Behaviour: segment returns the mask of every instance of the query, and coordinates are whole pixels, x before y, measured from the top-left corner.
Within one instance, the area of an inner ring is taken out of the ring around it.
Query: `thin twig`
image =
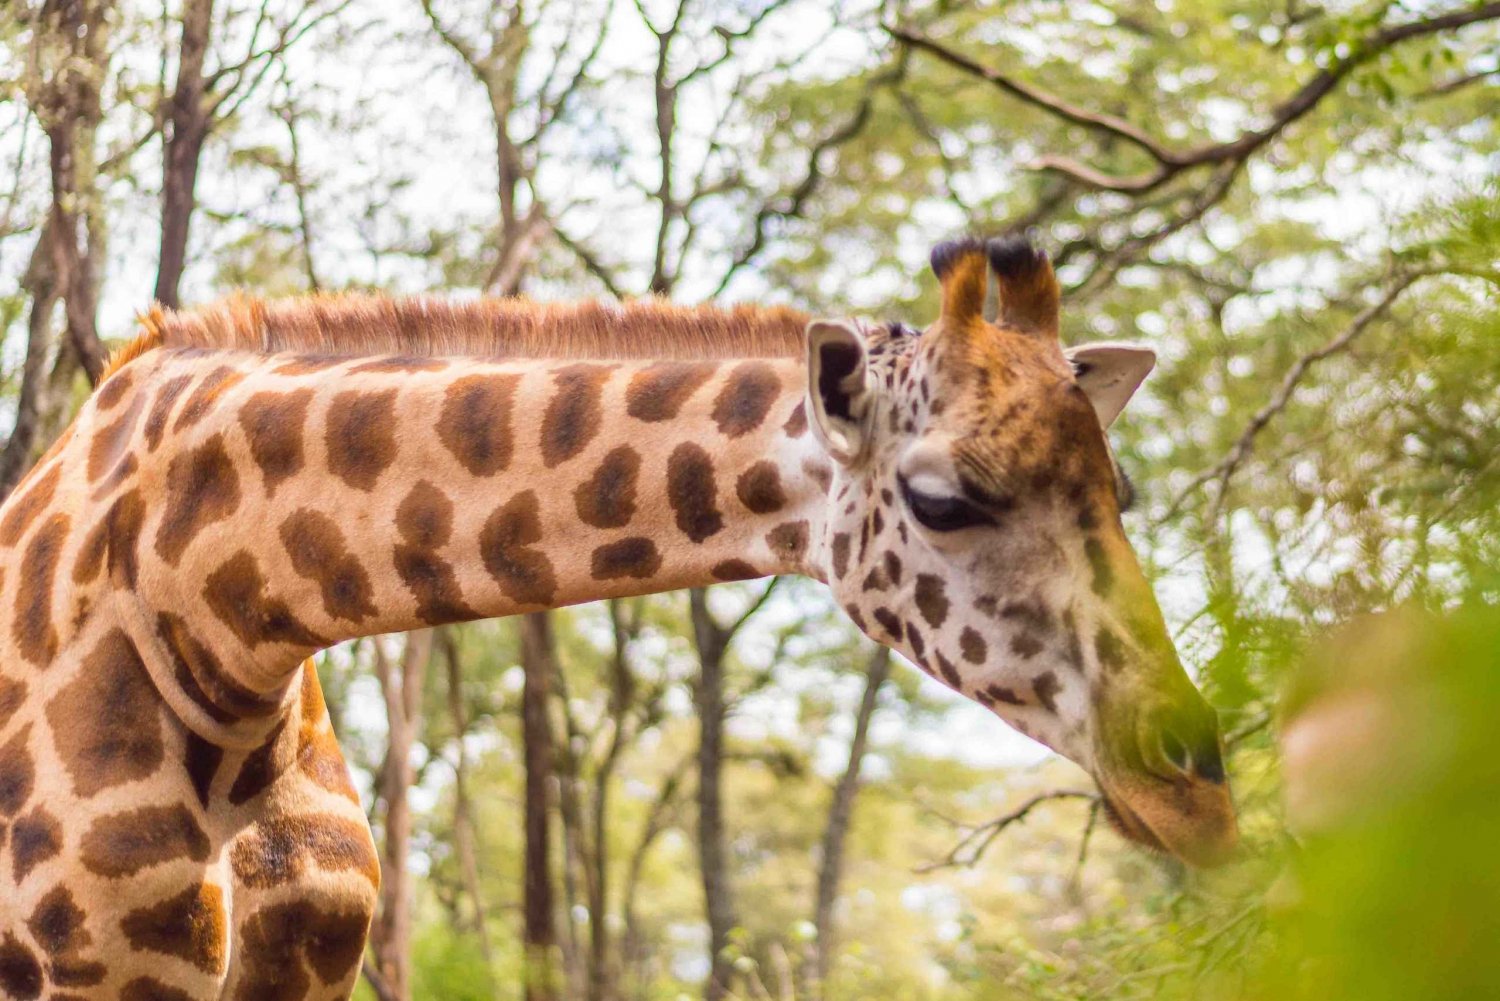
[[[1400,276],[1387,286],[1380,298],[1360,311],[1343,331],[1320,347],[1300,357],[1285,374],[1279,388],[1269,401],[1256,412],[1223,458],[1212,466],[1198,473],[1176,496],[1163,514],[1153,522],[1158,526],[1168,521],[1180,511],[1192,494],[1210,482],[1217,480],[1221,488],[1213,503],[1212,514],[1216,517],[1230,479],[1251,454],[1256,438],[1276,416],[1286,409],[1293,395],[1313,365],[1347,349],[1378,319],[1382,316],[1402,293],[1424,274],[1410,273]]]
[[[1126,193],[1144,193],[1155,189],[1184,171],[1202,165],[1244,161],[1312,110],[1355,69],[1403,41],[1500,18],[1500,2],[1490,2],[1432,17],[1384,27],[1350,43],[1348,54],[1321,69],[1270,111],[1268,124],[1258,129],[1248,129],[1230,141],[1210,143],[1185,151],[1172,150],[1126,120],[1078,106],[1036,86],[1023,83],[905,26],[890,26],[885,29],[907,46],[921,49],[965,73],[980,78],[1004,92],[1065,121],[1129,143],[1152,159],[1152,166],[1139,175],[1113,175],[1070,157],[1049,155],[1032,162],[1031,169],[1061,173],[1088,187]]]
[[[1007,828],[1023,820],[1036,808],[1046,802],[1067,799],[1084,799],[1097,803],[1099,797],[1093,792],[1066,789],[1048,791],[1034,795],[1012,811],[976,827],[961,838],[943,859],[915,867],[913,873],[924,874],[943,869],[960,867],[971,868],[978,862],[993,841]]]

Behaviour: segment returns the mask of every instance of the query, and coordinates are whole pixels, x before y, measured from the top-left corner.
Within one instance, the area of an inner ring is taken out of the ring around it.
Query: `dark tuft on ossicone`
[[[1022,234],[990,239],[984,246],[992,268],[1000,279],[1026,279],[1048,265],[1047,253],[1035,245],[1029,237]]]
[[[976,236],[966,236],[961,238],[941,243],[934,247],[930,256],[930,262],[933,271],[940,281],[945,280],[948,273],[957,261],[968,255],[983,252],[985,244]]]

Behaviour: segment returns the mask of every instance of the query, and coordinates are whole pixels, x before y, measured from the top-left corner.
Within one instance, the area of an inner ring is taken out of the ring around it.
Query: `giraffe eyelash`
[[[1119,510],[1123,513],[1130,511],[1135,505],[1137,494],[1131,478],[1116,462],[1115,466],[1117,503]]]

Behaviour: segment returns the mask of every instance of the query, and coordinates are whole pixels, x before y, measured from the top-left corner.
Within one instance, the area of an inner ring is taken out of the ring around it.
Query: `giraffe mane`
[[[807,315],[782,306],[684,306],[653,298],[616,304],[596,302],[542,303],[516,297],[453,302],[433,297],[392,297],[352,292],[268,301],[240,294],[200,307],[173,312],[157,306],[139,317],[140,334],[112,357],[106,376],[136,357],[157,347],[247,351],[263,353],[289,352],[352,357],[382,354],[500,358],[688,359],[746,357],[789,357],[801,354]]]

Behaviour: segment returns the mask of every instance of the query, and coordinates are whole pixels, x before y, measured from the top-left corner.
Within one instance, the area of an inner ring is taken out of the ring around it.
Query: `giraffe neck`
[[[88,579],[91,561],[107,568],[113,602],[97,602],[97,613],[118,615],[167,701],[195,731],[226,744],[251,743],[289,697],[300,661],[317,649],[354,637],[787,572],[822,576],[821,538],[829,479],[828,463],[805,428],[803,366],[789,358],[672,362],[367,358],[339,359],[162,349],[127,366],[89,402],[70,444],[54,458],[96,530],[57,560],[56,585]],[[77,603],[58,593],[53,608]]]

